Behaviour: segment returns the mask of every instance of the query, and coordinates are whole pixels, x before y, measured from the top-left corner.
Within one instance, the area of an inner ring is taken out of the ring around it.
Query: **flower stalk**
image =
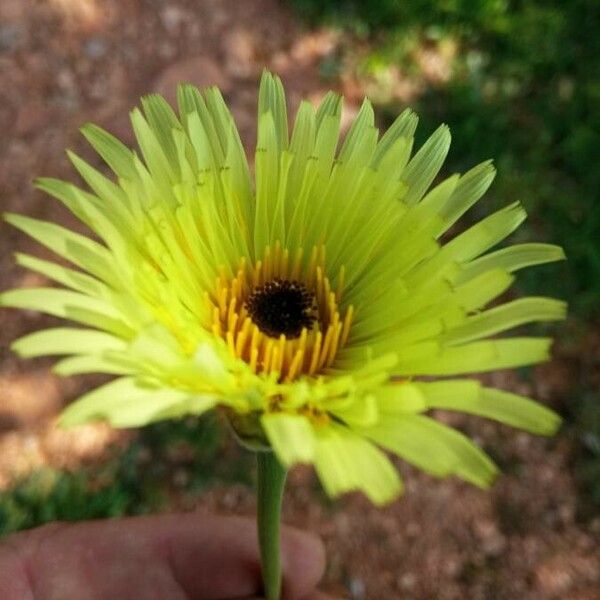
[[[266,600],[280,600],[282,574],[281,569],[280,536],[280,526],[281,508],[286,477],[286,471],[272,451],[260,451],[256,453],[258,473],[257,482],[257,511],[258,533],[261,559],[264,593]]]

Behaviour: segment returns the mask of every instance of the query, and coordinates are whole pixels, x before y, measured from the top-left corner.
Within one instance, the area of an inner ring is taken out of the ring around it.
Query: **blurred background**
[[[487,383],[533,396],[561,413],[566,422],[556,439],[538,439],[476,418],[442,416],[476,439],[497,461],[504,473],[489,494],[454,480],[438,482],[399,463],[407,482],[406,496],[383,510],[374,508],[360,495],[350,495],[335,504],[325,499],[310,469],[293,470],[284,507],[284,521],[318,532],[327,543],[329,562],[324,588],[352,599],[596,599],[600,597],[600,181],[600,3],[595,0],[180,0],[0,0],[0,208],[81,227],[57,203],[32,190],[31,180],[38,175],[74,178],[63,151],[68,146],[98,164],[76,130],[90,119],[131,143],[128,113],[142,94],[157,90],[172,99],[178,81],[220,86],[231,106],[248,149],[254,146],[257,80],[264,65],[281,75],[294,108],[303,96],[317,102],[330,87],[346,95],[345,123],[355,114],[365,93],[372,99],[382,129],[407,105],[421,114],[420,142],[443,120],[450,125],[454,140],[444,174],[461,171],[487,158],[495,158],[499,173],[490,193],[468,216],[473,220],[519,198],[531,216],[513,239],[561,243],[570,260],[523,273],[520,292],[553,295],[569,300],[570,316],[566,324],[538,330],[556,332],[553,362],[538,367],[486,376]],[[0,311],[0,536],[56,519],[72,520],[174,510],[254,514],[252,458],[233,445],[214,418],[159,424],[140,431],[115,432],[100,424],[64,433],[54,425],[59,408],[98,380],[89,377],[60,380],[49,373],[50,360],[18,361],[7,348],[14,338],[54,322],[36,313]],[[45,255],[43,251],[3,223],[0,227],[0,289],[45,283],[42,278],[15,268],[11,254],[18,249]]]

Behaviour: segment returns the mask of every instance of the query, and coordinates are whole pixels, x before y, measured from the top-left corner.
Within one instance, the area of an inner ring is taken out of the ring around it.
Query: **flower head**
[[[76,400],[61,415],[64,426],[101,418],[123,428],[221,407],[243,439],[272,447],[282,464],[312,463],[331,496],[358,488],[379,504],[400,493],[401,479],[380,447],[437,476],[456,475],[479,486],[487,486],[497,471],[491,460],[465,436],[433,419],[431,409],[456,410],[489,418],[538,434],[551,435],[560,424],[557,414],[519,395],[488,388],[469,378],[433,380],[429,376],[448,377],[536,363],[547,359],[550,340],[532,337],[488,338],[523,324],[564,318],[563,302],[532,296],[485,308],[509,288],[518,269],[564,258],[561,248],[528,242],[488,252],[521,224],[526,212],[515,202],[445,242],[441,237],[483,196],[494,176],[494,167],[486,161],[462,175],[453,175],[432,187],[449,149],[450,133],[441,125],[416,153],[412,149],[417,117],[407,109],[382,137],[378,135],[370,102],[365,101],[339,149],[341,97],[329,92],[316,110],[306,101],[300,105],[290,137],[281,80],[265,72],[260,85],[254,183],[234,121],[218,90],[179,86],[178,116],[160,96],[147,96],[131,116],[140,151],[133,151],[94,124],[82,127],[83,134],[115,174],[109,178],[74,154],[68,155],[90,190],[53,179],[39,179],[38,186],[68,207],[95,235],[89,238],[54,224],[10,213],[5,219],[71,263],[71,267],[18,253],[17,262],[63,286],[10,290],[0,296],[1,305],[37,310],[75,322],[79,325],[49,329],[21,337],[12,347],[23,356],[64,355],[54,369],[62,375],[92,372],[110,373],[119,377]]]

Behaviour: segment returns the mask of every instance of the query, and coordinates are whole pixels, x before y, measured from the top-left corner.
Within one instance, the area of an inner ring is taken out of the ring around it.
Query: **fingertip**
[[[304,598],[315,589],[322,577],[325,569],[326,559],[325,549],[323,543],[319,537],[313,534],[285,526],[282,533],[282,540],[283,596],[284,600],[299,600]]]

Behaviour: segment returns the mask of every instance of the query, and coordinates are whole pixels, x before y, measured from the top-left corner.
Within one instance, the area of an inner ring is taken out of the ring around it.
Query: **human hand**
[[[260,597],[261,577],[255,521],[234,517],[210,517],[189,513],[179,515],[167,515],[87,522],[75,524],[57,523],[11,536],[0,542],[0,599],[9,600],[256,600]],[[283,600],[334,600],[315,589],[324,571],[325,558],[322,543],[314,536],[289,528],[282,528]]]

